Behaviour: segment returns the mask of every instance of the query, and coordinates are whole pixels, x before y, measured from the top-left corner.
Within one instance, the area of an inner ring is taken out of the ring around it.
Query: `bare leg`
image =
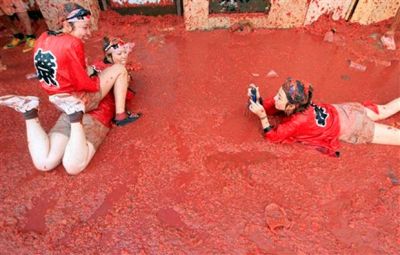
[[[367,115],[371,120],[376,121],[382,120],[387,118],[399,112],[400,112],[400,98],[398,98],[394,100],[385,105],[378,105],[379,114],[377,114],[373,111],[367,108],[365,108],[367,113]]]
[[[106,69],[99,74],[101,91],[103,97],[106,96],[109,91],[113,88],[116,106],[116,114],[125,112],[125,103],[126,95],[128,87],[128,73],[126,69],[123,65],[115,64],[110,67]]]
[[[21,32],[17,27],[11,20],[9,16],[5,16],[5,15],[1,17],[1,21],[6,28],[10,29],[13,34],[16,34]]]
[[[49,96],[49,100],[61,110],[67,114],[60,117],[59,123],[55,130],[59,129],[64,130],[65,126],[70,129],[69,139],[66,144],[64,154],[62,160],[63,165],[67,173],[74,175],[78,174],[84,170],[91,160],[95,153],[95,147],[87,140],[84,128],[82,122],[84,119],[84,107],[83,102],[79,99],[70,95],[64,96],[60,94]]]
[[[400,145],[400,129],[399,129],[389,126],[377,123],[375,123],[374,135],[373,138],[372,143],[378,144],[393,145]]]
[[[38,118],[37,110],[39,105],[39,97],[29,96],[6,95],[0,97],[0,105],[9,107],[23,114],[26,121],[27,138],[29,151],[34,164],[36,168],[42,171],[48,171],[56,167],[61,161],[68,139],[68,137],[59,133],[50,134],[50,138],[43,129]]]
[[[22,51],[25,53],[30,51],[33,50],[35,42],[35,36],[34,36],[31,24],[31,21],[29,17],[27,12],[25,11],[26,12],[21,12],[17,13],[18,16],[25,29],[26,35],[27,35],[25,38],[25,45]]]
[[[26,11],[24,12],[18,12],[17,15],[20,20],[22,23],[25,29],[26,34],[31,35],[33,34],[33,32],[30,19],[27,12]]]
[[[63,164],[68,174],[74,175],[78,174],[85,169],[91,160],[95,153],[95,148],[91,143],[87,141],[83,127],[79,121],[75,123],[71,123],[71,133],[70,138],[66,147],[63,159]]]
[[[5,17],[2,19],[5,26],[10,29],[13,35],[12,39],[7,44],[3,46],[3,49],[8,49],[16,47],[22,43],[24,42],[24,35],[15,25],[10,19],[9,17]]]
[[[127,91],[129,83],[128,82],[128,73],[125,68],[125,72],[122,72],[119,76],[114,85],[114,89],[113,89],[116,105],[116,114],[125,112],[126,108],[125,106],[126,98]]]
[[[60,164],[68,139],[68,137],[62,134],[58,133],[52,133],[49,137],[43,129],[37,117],[33,119],[26,120],[28,146],[30,153],[32,159],[34,164],[37,169],[43,171],[47,171],[51,170]]]

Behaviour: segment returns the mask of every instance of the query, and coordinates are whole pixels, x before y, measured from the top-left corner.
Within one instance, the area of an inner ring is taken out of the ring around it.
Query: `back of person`
[[[340,127],[339,120],[336,108],[329,104],[316,104],[312,103],[307,109],[302,112],[297,113],[285,118],[284,122],[279,125],[274,135],[274,132],[266,133],[266,138],[274,142],[300,142],[317,147],[319,149],[329,154],[333,154],[339,147],[339,139]]]
[[[83,42],[80,39],[66,33],[44,32],[36,42],[34,52],[34,63],[43,89],[50,95],[62,93],[68,93],[80,91],[96,92],[99,88],[97,82],[87,76],[86,71],[85,59]]]

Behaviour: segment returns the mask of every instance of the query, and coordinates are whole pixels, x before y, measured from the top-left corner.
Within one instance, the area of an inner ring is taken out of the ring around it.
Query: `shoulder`
[[[37,42],[38,40],[42,40],[47,37],[48,37],[48,32],[46,32],[48,31],[44,32],[38,37]]]
[[[312,103],[309,108],[311,108],[314,113],[326,113],[330,112],[335,111],[335,107],[331,104],[321,103]]]
[[[60,47],[83,47],[83,41],[80,39],[76,37],[69,34],[63,33],[59,33],[61,34],[51,35],[47,35],[47,39],[48,38],[55,41]]]
[[[51,32],[47,31],[48,32],[43,32],[37,40],[38,44],[42,42],[47,44],[56,46],[61,48],[68,47],[83,47],[83,43],[80,39],[68,34],[62,33],[55,34],[51,34]]]
[[[83,47],[83,43],[82,40],[76,37],[69,34],[62,34],[64,35],[60,35],[60,41],[61,39],[63,43],[71,45],[73,47]]]
[[[112,65],[106,63],[105,64],[103,60],[99,60],[95,62],[92,65],[92,66],[97,72],[101,72],[102,71],[108,67]]]

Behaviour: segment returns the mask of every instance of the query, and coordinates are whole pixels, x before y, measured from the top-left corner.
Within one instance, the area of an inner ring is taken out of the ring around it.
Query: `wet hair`
[[[66,19],[69,14],[73,11],[79,9],[85,9],[85,8],[78,4],[74,3],[65,3],[63,6],[63,18]]]
[[[74,22],[68,22],[72,29],[73,31],[75,28]]]
[[[313,89],[312,84],[304,84],[302,81],[293,79],[289,77],[282,86],[282,88],[288,100],[288,102],[285,108],[285,114],[289,116],[296,113],[305,111],[312,103]],[[295,108],[288,108],[291,104]]]
[[[90,15],[90,11],[86,10],[85,8],[78,4],[74,3],[65,3],[63,6],[63,20],[66,20],[71,26],[73,30],[75,27],[74,22],[69,22],[67,18],[70,13],[75,10],[81,9],[82,10],[88,14]]]
[[[107,64],[112,64],[113,62],[112,55],[110,52],[109,54],[105,54],[103,61],[103,62]],[[110,38],[106,37],[103,37],[103,48],[102,46],[104,53],[105,51],[105,49],[109,46],[111,42]]]
[[[111,42],[110,38],[108,37],[103,37],[103,51],[107,51],[106,50],[109,46]]]

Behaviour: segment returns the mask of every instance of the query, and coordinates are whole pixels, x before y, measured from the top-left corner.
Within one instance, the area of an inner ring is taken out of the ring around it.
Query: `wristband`
[[[265,115],[265,116],[260,118],[260,120],[263,120],[267,118],[267,115]]]
[[[271,129],[272,131],[272,127],[270,126],[267,127],[263,129],[264,133],[266,133],[270,131]]]

